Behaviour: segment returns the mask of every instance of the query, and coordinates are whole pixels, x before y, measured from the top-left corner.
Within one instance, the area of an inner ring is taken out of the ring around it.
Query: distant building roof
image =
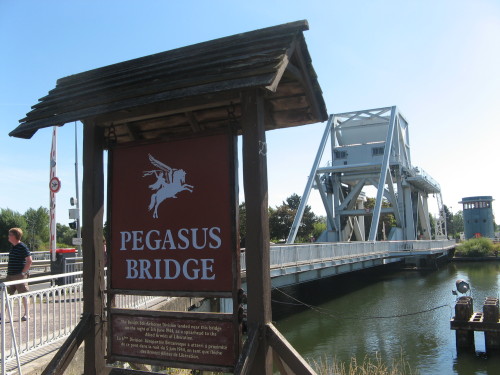
[[[10,134],[15,137],[31,138],[38,129],[79,120],[93,120],[101,126],[114,128],[118,143],[159,138],[166,136],[213,130],[228,126],[228,109],[238,117],[241,112],[239,107],[240,95],[243,90],[259,88],[267,90],[266,100],[269,104],[266,120],[267,129],[283,128],[327,120],[327,111],[321,91],[302,32],[308,29],[308,21],[298,21],[192,45],[99,68],[59,79],[55,88],[38,101]]]
[[[471,197],[466,197],[462,198],[462,201],[458,202],[459,204],[472,202],[477,201],[491,201],[495,200],[491,197],[493,196],[475,196]]]

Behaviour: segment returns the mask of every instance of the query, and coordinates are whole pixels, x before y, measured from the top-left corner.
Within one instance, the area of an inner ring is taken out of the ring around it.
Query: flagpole
[[[49,249],[51,253],[51,258],[54,263],[56,260],[56,249],[57,245],[56,226],[56,194],[60,187],[60,183],[56,176],[57,172],[57,127],[54,125],[52,135],[52,142],[50,156],[50,182],[49,186],[50,190],[50,238]]]

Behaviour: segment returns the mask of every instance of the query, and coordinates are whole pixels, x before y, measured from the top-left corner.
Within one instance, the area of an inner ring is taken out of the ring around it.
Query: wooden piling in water
[[[457,322],[468,322],[470,318],[473,313],[473,301],[472,297],[462,296],[458,300],[455,306],[455,316],[454,320]],[[458,329],[456,331],[456,344],[457,352],[466,352],[475,351],[474,330]]]
[[[483,308],[483,313],[484,319],[482,320],[486,323],[499,323],[499,298],[487,297],[484,303]],[[496,354],[500,353],[500,332],[485,331],[485,342],[486,352],[489,354],[496,353]]]
[[[473,312],[473,301],[472,297],[460,297],[457,301],[455,307],[455,317],[452,318],[450,324],[451,329],[456,330],[456,345],[458,353],[475,351],[474,342],[474,331],[483,331],[485,336],[485,344],[487,355],[496,355],[500,354],[500,319],[499,298],[487,297],[483,306],[483,312]]]

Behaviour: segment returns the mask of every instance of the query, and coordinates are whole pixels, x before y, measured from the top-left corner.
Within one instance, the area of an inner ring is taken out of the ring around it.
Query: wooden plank
[[[245,195],[245,201],[247,209],[246,219],[247,227],[246,249],[245,253],[248,296],[248,323],[249,329],[258,330],[266,324],[271,322],[271,283],[269,271],[270,270],[268,200],[267,163],[267,145],[265,135],[265,125],[264,121],[265,109],[263,93],[256,89],[243,92],[241,101],[242,113],[241,123],[243,134],[243,171]],[[267,344],[266,337],[261,337],[257,352],[250,374],[259,375],[265,375],[272,374],[272,353]]]
[[[274,81],[270,85],[266,87],[269,91],[275,92],[283,75],[285,72],[292,56],[295,51],[297,45],[296,38],[294,38],[293,42],[289,45],[283,56],[277,69],[276,74]]]
[[[220,65],[214,68],[214,71],[208,71],[201,68],[186,72],[185,70],[177,72],[171,71],[162,74],[161,78],[150,77],[146,75],[142,75],[133,80],[129,78],[107,87],[104,83],[92,90],[87,90],[83,86],[76,94],[72,96],[62,90],[60,99],[55,100],[51,103],[47,100],[32,107],[35,108],[26,115],[28,119],[35,120],[56,114],[61,114],[105,103],[111,104],[115,102],[168,91],[179,90],[187,90],[191,87],[204,85],[227,81],[249,79],[255,76],[272,75],[273,79],[276,74],[276,67],[280,62],[281,55],[272,60],[263,62],[259,65],[237,66],[233,68],[225,67],[224,71],[220,73]]]
[[[265,86],[273,78],[273,74],[267,74],[259,76],[220,82],[215,82],[208,84],[149,95],[142,97],[126,99],[118,102],[102,104],[65,113],[37,120],[26,119],[27,123],[21,125],[10,133],[9,135],[24,138],[29,138],[40,128],[57,125],[63,125],[68,122],[82,120],[109,113],[161,102],[201,95],[218,93],[226,91]]]
[[[168,291],[140,290],[114,289],[108,289],[105,291],[109,294],[137,295],[146,296],[153,296],[176,297],[210,297],[231,298],[233,293],[229,292],[203,291],[198,292],[180,291]]]
[[[134,59],[84,72],[61,78],[57,82],[58,85],[73,85],[94,79],[100,80],[116,72],[124,72],[125,74],[134,69],[150,65],[160,64],[166,61],[174,61],[177,59],[192,59],[215,52],[219,54],[230,53],[240,48],[244,51],[252,51],[252,46],[256,45],[271,44],[274,40],[288,37],[292,37],[298,33],[308,29],[307,21],[299,21],[293,23],[275,26],[270,28],[251,31],[205,42],[183,47],[176,49]]]
[[[269,342],[271,346],[276,352],[284,361],[294,374],[299,375],[316,375],[316,373],[304,359],[300,355],[288,342],[282,334],[270,323],[267,326],[267,335]]]
[[[204,111],[209,113],[215,108],[218,113],[220,107],[226,108],[231,102],[235,103],[239,103],[239,93],[234,91],[219,93],[217,95],[209,94],[187,98],[178,99],[167,102],[157,103],[143,106],[140,108],[133,108],[103,115],[98,117],[99,122],[107,126],[111,124],[118,125],[128,122],[151,120],[187,112]]]
[[[191,126],[192,130],[196,133],[202,130],[203,130],[198,121],[195,114],[191,111],[187,112],[185,112],[185,115],[187,120]]]
[[[293,55],[298,60],[298,66],[300,67],[304,84],[304,88],[314,115],[319,121],[326,121],[328,117],[324,100],[321,94],[321,90],[317,81],[317,76],[311,63],[311,59],[305,45],[304,35],[300,35],[300,46],[296,49],[301,51]]]
[[[450,328],[453,330],[473,331],[496,332],[500,332],[500,322],[489,323],[487,322],[460,321],[452,319],[450,321]]]
[[[278,367],[278,369],[281,375],[294,375],[296,374],[292,371],[290,369],[282,359],[276,352],[277,351],[273,351],[273,361],[276,367]]]
[[[117,368],[113,368],[109,371],[109,375],[145,375],[158,374],[162,374],[160,373],[146,371],[142,371],[126,369]]]
[[[92,321],[90,315],[84,315],[81,320],[72,332],[46,367],[42,373],[42,375],[54,375],[63,374],[65,370],[71,362],[76,352],[83,341]]]
[[[93,121],[86,121],[84,125],[83,154],[83,244],[83,277],[84,313],[93,317],[92,323],[85,339],[85,374],[92,375],[101,374],[105,366],[104,356],[105,350],[106,331],[104,325],[105,318],[104,305],[104,258],[103,237],[104,189],[103,158],[103,143],[104,139],[103,128],[98,127]]]
[[[241,355],[235,367],[234,374],[237,375],[246,375],[249,373],[250,369],[255,357],[259,343],[258,340],[259,330],[255,329],[251,329],[248,334],[247,340],[246,340],[242,350]]]
[[[239,227],[239,187],[238,164],[238,141],[236,129],[234,128],[235,124],[232,124],[230,119],[228,118],[227,130],[231,136],[230,148],[228,151],[228,155],[230,166],[230,176],[232,176],[230,195],[231,205],[231,219],[232,225],[231,229],[233,254],[232,259],[232,269],[233,279],[232,292],[234,337],[234,358],[238,359],[242,349],[243,298],[244,293],[241,287],[241,265],[240,263],[241,257]],[[236,113],[236,108],[232,106],[231,107]]]
[[[128,362],[141,363],[145,363],[153,365],[163,366],[186,369],[202,370],[228,373],[232,373],[234,369],[233,367],[219,366],[215,365],[197,364],[190,362],[170,361],[149,359],[137,357],[122,356],[114,355],[108,358],[113,362],[117,361]]]
[[[226,55],[213,51],[204,55],[199,54],[193,58],[187,57],[180,59],[165,60],[158,64],[147,64],[125,71],[115,71],[98,79],[94,77],[86,80],[82,80],[72,85],[63,85],[59,84],[45,96],[39,99],[39,103],[31,107],[34,109],[41,109],[51,105],[59,103],[61,99],[70,101],[80,97],[87,97],[91,93],[97,93],[123,87],[130,87],[139,85],[141,80],[158,82],[163,81],[168,84],[168,81],[178,82],[184,79],[212,79],[223,74],[228,75],[238,74],[242,76],[253,70],[257,72],[261,69],[267,69],[277,64],[293,40],[293,35],[285,39],[273,40],[273,45],[254,43],[253,48],[246,49],[241,47],[228,51]]]
[[[144,316],[144,315],[156,317],[161,317],[177,319],[193,319],[197,320],[224,321],[232,321],[233,314],[229,313],[217,313],[195,312],[170,311],[152,310],[123,309],[117,308],[111,308],[110,311],[111,314],[121,314],[133,316]]]

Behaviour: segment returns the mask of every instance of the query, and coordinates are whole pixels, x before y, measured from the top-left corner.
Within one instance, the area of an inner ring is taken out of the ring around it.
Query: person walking
[[[13,245],[9,253],[8,264],[7,277],[4,281],[14,281],[27,279],[29,275],[29,270],[32,263],[32,259],[30,251],[26,245],[21,241],[23,233],[22,229],[18,228],[11,228],[8,233],[8,240]],[[26,282],[14,285],[8,286],[8,293],[13,295],[16,291],[19,293],[24,293],[30,291]],[[23,298],[24,314],[20,320],[25,321],[29,318],[28,302],[26,297]]]

